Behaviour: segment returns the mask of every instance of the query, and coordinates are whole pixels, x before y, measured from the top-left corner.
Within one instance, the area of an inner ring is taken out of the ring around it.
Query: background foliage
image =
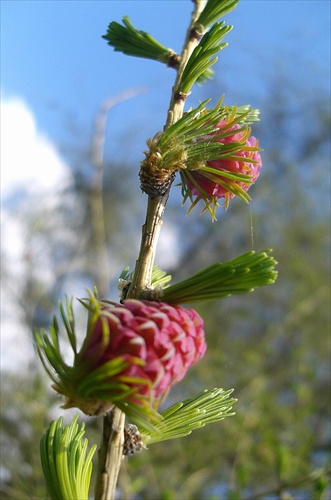
[[[176,251],[166,240],[167,236],[185,234],[184,245],[179,244],[176,269],[165,269],[178,280],[217,260],[228,260],[253,248],[257,251],[271,246],[278,261],[279,278],[274,286],[260,289],[251,294],[197,307],[200,314],[205,318],[208,349],[206,356],[170,394],[167,404],[188,397],[206,387],[235,388],[236,416],[198,431],[181,440],[157,444],[126,462],[120,481],[121,498],[170,499],[329,498],[328,478],[320,472],[327,467],[330,447],[329,400],[330,381],[329,308],[330,247],[329,230],[329,173],[330,139],[328,133],[330,122],[328,97],[291,81],[278,77],[268,81],[265,103],[261,108],[262,123],[253,128],[264,150],[262,176],[251,190],[253,201],[249,209],[238,200],[233,201],[228,212],[218,216],[218,222],[211,224],[207,216],[185,218],[185,209],[179,210],[179,189],[174,187],[164,221],[166,251]],[[83,146],[76,156],[79,167],[73,168],[74,182],[47,211],[35,204],[17,211],[16,217],[25,220],[27,257],[25,278],[16,291],[18,313],[25,319],[27,335],[32,326],[48,326],[59,299],[73,280],[90,287],[104,275],[103,235],[95,203],[100,191],[91,154]],[[50,392],[36,360],[28,373],[2,374],[1,498],[45,498],[45,493],[39,460],[39,440],[50,419],[58,415],[59,398]],[[136,257],[145,201],[138,191],[137,165],[117,164],[111,160],[105,165],[103,189],[106,252],[112,278],[110,287],[113,300],[118,296],[115,290],[118,275],[126,264],[133,266]],[[90,419],[87,431],[90,442],[95,443],[99,421]],[[3,261],[4,287],[13,287],[12,278]],[[42,266],[53,272],[51,286],[40,271]],[[162,250],[156,262],[162,267]]]

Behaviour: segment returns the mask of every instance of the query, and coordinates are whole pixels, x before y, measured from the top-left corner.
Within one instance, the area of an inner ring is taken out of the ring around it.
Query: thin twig
[[[145,223],[142,229],[142,237],[139,255],[136,264],[132,282],[126,298],[140,297],[141,293],[151,286],[151,279],[154,260],[158,238],[162,224],[162,217],[168,200],[170,187],[168,192],[162,195],[148,198],[147,210]],[[173,88],[166,122],[165,129],[177,121],[182,117],[185,101],[177,98],[178,91],[180,84],[183,71],[191,54],[199,41],[191,36],[193,26],[206,4],[206,0],[195,0],[195,6],[187,32],[185,41],[180,60],[177,77]]]
[[[176,80],[172,90],[172,92],[165,129],[180,119],[182,116],[185,103],[185,98],[178,98],[178,91],[181,81],[183,72],[188,60],[196,46],[199,44],[199,40],[192,36],[192,29],[200,14],[203,10],[208,0],[195,0],[195,7],[192,13],[191,21],[187,31],[178,69]]]
[[[252,500],[254,496],[254,500],[265,497],[269,497],[277,495],[281,496],[284,491],[294,489],[299,487],[304,484],[314,482],[324,477],[326,478],[330,477],[331,473],[331,468],[326,468],[324,469],[319,469],[312,472],[306,476],[293,481],[283,482],[273,488],[264,489],[259,492],[255,492],[253,496],[244,496],[244,500]]]
[[[150,287],[151,283],[152,272],[155,254],[158,238],[162,224],[162,218],[169,195],[169,190],[165,195],[154,198],[149,197],[145,223],[142,228],[142,236],[140,250],[138,259],[137,259],[132,283],[129,291],[126,297],[139,297],[143,291]]]
[[[95,500],[113,500],[115,497],[115,490],[123,456],[124,430],[125,414],[114,406],[114,409],[105,415],[103,421],[103,434],[101,447],[99,451],[99,457],[97,477],[95,492]]]
[[[95,500],[113,500],[118,476],[123,456],[123,445],[124,415],[116,408],[104,417],[104,438],[100,452],[98,478]],[[151,280],[157,243],[162,223],[162,218],[169,195],[169,191],[164,194],[153,198],[149,196],[147,207],[145,224],[142,229],[142,237],[139,255],[137,259],[132,282],[126,297],[139,297],[143,291],[151,286]],[[181,61],[172,94],[165,129],[182,117],[185,101],[181,99],[177,99],[177,95],[182,73],[187,61],[198,42],[190,36],[193,25],[205,6],[207,0],[195,0],[195,6],[181,56]]]

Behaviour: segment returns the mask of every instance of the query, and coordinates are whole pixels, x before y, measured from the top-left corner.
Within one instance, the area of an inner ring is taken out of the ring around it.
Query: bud
[[[181,148],[175,158],[171,157],[171,162],[167,161],[167,154],[165,154],[159,146],[159,140],[162,135],[161,133],[157,133],[153,139],[147,140],[148,150],[144,151],[145,159],[141,162],[139,176],[141,189],[149,196],[153,198],[157,196],[161,196],[168,192],[175,178],[176,172],[183,162],[183,157],[184,153]]]

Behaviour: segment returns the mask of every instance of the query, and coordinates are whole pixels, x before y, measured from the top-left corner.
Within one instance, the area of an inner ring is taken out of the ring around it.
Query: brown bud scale
[[[170,188],[175,177],[176,172],[168,169],[156,169],[152,172],[148,169],[141,169],[139,174],[140,180],[140,185],[142,190],[149,196],[153,198],[155,197],[164,195]]]
[[[178,68],[181,58],[177,53],[175,53],[171,55],[168,60],[167,65],[170,68]]]
[[[131,424],[124,429],[124,435],[123,454],[124,456],[133,455],[142,451],[143,447],[143,443],[137,426]]]
[[[174,98],[175,102],[181,101],[185,102],[187,98],[189,95],[189,93],[180,92],[180,91],[175,93]]]
[[[190,37],[191,41],[193,39],[199,41],[202,37],[203,33],[203,29],[202,25],[198,25],[192,29],[190,33]]]

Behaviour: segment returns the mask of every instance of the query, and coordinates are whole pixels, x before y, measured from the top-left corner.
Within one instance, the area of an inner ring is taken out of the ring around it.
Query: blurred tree
[[[219,216],[219,221],[211,225],[207,216],[185,218],[185,209],[178,211],[178,188],[174,188],[164,221],[185,237],[176,257],[179,265],[172,272],[175,281],[217,260],[225,261],[253,248],[259,250],[271,246],[279,263],[279,278],[275,286],[257,290],[249,296],[234,297],[198,308],[205,321],[209,348],[205,359],[192,369],[189,376],[170,393],[167,403],[178,401],[206,387],[235,388],[236,416],[197,432],[181,440],[157,444],[127,461],[121,479],[122,498],[167,499],[183,499],[328,498],[326,469],[330,442],[329,401],[329,259],[328,166],[330,139],[326,131],[330,120],[327,97],[320,95],[309,95],[309,106],[303,106],[297,90],[286,82],[274,82],[262,113],[263,123],[255,133],[264,149],[264,173],[250,193],[254,199],[250,209],[234,199],[228,212]],[[73,288],[73,281],[77,280],[78,287],[91,286],[100,279],[98,249],[100,241],[95,235],[94,197],[99,194],[100,184],[93,184],[95,164],[90,149],[84,172],[74,169],[74,181],[61,198],[60,203],[45,210],[41,203],[17,214],[24,222],[29,260],[21,286],[15,290],[18,305],[24,312],[26,331],[32,326],[46,326],[50,321],[58,298]],[[3,498],[44,498],[38,452],[39,440],[52,413],[57,396],[50,394],[32,373],[6,376],[2,398],[2,459],[1,474]],[[116,300],[115,286],[119,273],[126,264],[133,264],[137,255],[145,198],[137,195],[138,181],[127,183],[127,178],[135,178],[138,167],[105,163],[103,174],[104,225],[111,280],[106,291]],[[90,418],[88,427],[92,443],[98,421]],[[5,285],[12,285],[9,269],[4,277]],[[47,269],[47,279],[40,269]]]
[[[39,437],[43,434],[48,423],[49,409],[55,402],[55,398],[46,391],[40,375],[26,377],[2,373],[1,378],[2,383],[1,400],[1,493],[1,499],[11,499],[46,498],[46,490],[39,457]]]

